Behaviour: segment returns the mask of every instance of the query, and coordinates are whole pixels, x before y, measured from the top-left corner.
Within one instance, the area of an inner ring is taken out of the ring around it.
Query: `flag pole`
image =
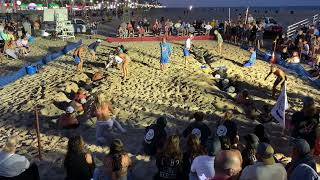
[[[248,5],[246,12],[245,23],[246,25],[247,23],[248,17],[249,7]]]
[[[231,9],[229,7],[229,13],[228,11],[229,15],[229,24],[231,21]]]
[[[41,147],[40,133],[39,118],[37,106],[36,104],[35,108],[36,124],[36,130],[38,145],[38,150],[39,160],[42,160]]]

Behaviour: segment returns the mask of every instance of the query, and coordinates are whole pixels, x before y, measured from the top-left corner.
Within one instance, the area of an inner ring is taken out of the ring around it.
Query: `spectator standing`
[[[203,122],[204,118],[204,114],[201,112],[196,112],[193,117],[194,117],[195,121],[190,123],[187,127],[183,132],[183,136],[186,138],[191,134],[193,134],[197,136],[200,140],[202,145],[205,146],[208,138],[211,134],[211,132],[208,126]]]
[[[156,161],[156,165],[158,169],[158,171],[154,178],[154,180],[168,180],[166,179],[174,180],[178,180],[183,176],[182,173],[182,163],[183,155],[181,151],[180,144],[180,139],[178,135],[173,135],[169,137],[168,136],[167,142],[163,151],[157,156]]]
[[[68,148],[66,156],[64,162],[64,166],[66,170],[66,176],[65,180],[89,180],[93,177],[93,173],[95,166],[95,164],[92,155],[89,153],[85,152],[84,148],[84,144],[83,140],[81,136],[77,135],[70,138],[69,139],[68,144]]]
[[[274,155],[274,151],[271,145],[270,145],[266,143],[261,143],[258,145],[257,152],[257,158],[258,162],[257,162],[253,165],[248,166],[243,170],[239,180],[273,180],[271,179],[280,180],[287,180],[287,174],[285,168],[279,163],[275,163]]]

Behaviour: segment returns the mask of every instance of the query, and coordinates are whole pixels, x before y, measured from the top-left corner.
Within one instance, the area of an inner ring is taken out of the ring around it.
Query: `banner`
[[[286,89],[286,82],[285,84],[282,88],[280,95],[277,100],[277,102],[271,111],[272,116],[279,122],[281,126],[285,129],[286,125],[285,120],[285,112],[289,107],[288,108],[288,103]]]

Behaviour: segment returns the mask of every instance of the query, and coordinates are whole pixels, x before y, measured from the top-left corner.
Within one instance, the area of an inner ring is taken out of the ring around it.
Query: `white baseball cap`
[[[98,39],[97,42],[99,42],[99,43],[103,41],[100,39]]]
[[[66,113],[69,113],[70,114],[74,112],[75,110],[72,106],[68,106],[66,109]]]
[[[81,104],[85,104],[87,102],[85,98],[81,98],[80,101]]]

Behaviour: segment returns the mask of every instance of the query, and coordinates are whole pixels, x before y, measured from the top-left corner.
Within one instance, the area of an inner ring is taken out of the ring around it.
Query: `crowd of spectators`
[[[271,139],[263,124],[259,124],[253,129],[248,129],[246,134],[239,134],[239,125],[234,119],[231,111],[226,111],[225,116],[219,120],[215,127],[208,126],[205,121],[205,114],[197,111],[192,118],[192,122],[182,131],[177,130],[169,135],[167,123],[173,117],[161,116],[152,124],[145,129],[145,133],[141,140],[144,154],[154,157],[156,162],[157,172],[154,176],[155,180],[175,179],[180,180],[220,180],[235,179],[246,180],[259,179],[296,180],[300,179],[309,180],[318,180],[315,158],[319,155],[319,148],[316,142],[320,139],[319,132],[319,112],[312,97],[304,97],[302,110],[294,113],[290,121],[291,127],[291,136],[288,141],[288,146],[292,160],[288,163],[284,157],[277,156],[277,152],[273,147],[275,139]],[[133,161],[125,149],[125,145],[119,138],[112,138],[109,143],[110,151],[105,157],[102,166],[96,167],[93,155],[84,149],[84,141],[80,135],[70,136],[64,163],[64,167],[66,171],[66,179],[81,179],[88,180],[111,179],[116,180],[133,179],[134,175],[132,171]],[[18,140],[14,137],[10,137],[0,153],[1,158],[0,165],[0,179],[18,179],[22,177],[32,180],[40,178],[36,164],[30,162],[23,156],[15,154]],[[94,111],[102,113],[107,109],[111,110],[111,104],[103,104],[106,102],[99,102],[103,107],[95,107]],[[112,125],[108,124],[104,136],[110,136]],[[97,143],[101,144],[101,137],[97,135]],[[121,134],[125,132],[120,127]]]

